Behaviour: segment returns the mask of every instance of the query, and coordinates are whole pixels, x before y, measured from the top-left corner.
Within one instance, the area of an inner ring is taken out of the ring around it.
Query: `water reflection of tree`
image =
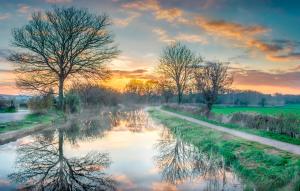
[[[135,110],[129,111],[120,113],[121,119],[123,120],[124,124],[128,129],[129,130],[133,132],[140,132],[145,129],[150,128],[151,128],[151,123],[150,123],[148,114],[142,109],[137,109]]]
[[[63,146],[64,142],[64,129],[58,129],[58,138],[54,141],[39,135],[34,142],[22,145],[17,150],[18,155],[16,163],[17,172],[9,175],[10,179],[22,185],[22,190],[115,190],[115,182],[102,171],[109,166],[111,162],[108,154],[97,152],[90,153],[83,157],[77,158],[67,158],[64,154]]]
[[[158,153],[155,157],[156,164],[161,171],[162,179],[167,182],[173,184],[180,184],[186,181],[195,181],[201,179],[206,182],[206,190],[222,190],[226,189],[227,180],[226,177],[226,171],[223,158],[212,153],[208,153],[202,152],[196,147],[191,144],[185,142],[181,139],[179,134],[175,130],[176,138],[169,130],[165,129],[162,134],[162,138],[159,141],[156,146]]]

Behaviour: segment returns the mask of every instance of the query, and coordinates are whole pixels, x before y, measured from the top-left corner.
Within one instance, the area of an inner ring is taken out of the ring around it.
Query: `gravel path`
[[[198,124],[205,127],[209,127],[209,128],[224,132],[232,135],[238,137],[251,141],[257,142],[266,145],[274,147],[281,150],[289,152],[295,154],[300,155],[300,146],[287,143],[267,138],[262,137],[247,133],[227,128],[209,123],[196,119],[179,114],[163,110],[159,108],[156,108],[160,111],[169,115],[177,117],[181,119],[187,120],[187,121]]]

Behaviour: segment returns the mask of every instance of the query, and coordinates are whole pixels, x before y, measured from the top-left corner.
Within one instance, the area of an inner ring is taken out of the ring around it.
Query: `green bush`
[[[68,112],[72,113],[76,113],[80,111],[80,106],[81,104],[79,95],[73,92],[70,92],[66,94],[65,99],[65,110]]]

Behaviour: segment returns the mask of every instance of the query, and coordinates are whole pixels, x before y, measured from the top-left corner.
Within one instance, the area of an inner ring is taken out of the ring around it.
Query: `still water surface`
[[[242,190],[242,185],[238,177],[224,165],[223,159],[210,153],[202,153],[196,147],[181,140],[179,136],[171,132],[166,128],[150,119],[144,110],[139,109],[124,111],[85,112],[69,121],[64,127],[53,127],[49,130],[19,139],[14,142],[0,146],[0,190],[13,190],[17,189],[30,190],[145,190]]]

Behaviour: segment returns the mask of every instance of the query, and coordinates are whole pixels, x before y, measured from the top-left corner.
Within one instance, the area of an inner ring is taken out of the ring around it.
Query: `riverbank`
[[[202,152],[213,152],[224,157],[227,166],[232,167],[237,174],[242,178],[246,185],[245,190],[250,190],[254,188],[257,190],[300,190],[300,157],[274,148],[272,147],[244,140],[225,133],[202,127],[198,125],[179,118],[170,116],[157,110],[149,110],[150,115],[164,125],[169,128],[174,132],[176,130],[184,140],[198,147]]]
[[[207,118],[198,114],[191,113],[186,111],[183,111],[167,107],[162,107],[162,109],[168,111],[172,112],[196,119],[210,123],[216,125],[224,126],[224,127],[240,131],[259,136],[276,140],[292,144],[296,145],[300,145],[300,139],[298,138],[293,138],[286,135],[284,135],[276,133],[269,131],[262,130],[258,129],[255,129],[244,127],[239,126],[239,125],[227,123],[223,123],[213,120]]]
[[[50,125],[55,121],[58,120],[63,117],[62,113],[53,111],[50,112],[46,114],[29,114],[22,120],[0,123],[0,144],[4,144],[35,132],[44,129]]]

